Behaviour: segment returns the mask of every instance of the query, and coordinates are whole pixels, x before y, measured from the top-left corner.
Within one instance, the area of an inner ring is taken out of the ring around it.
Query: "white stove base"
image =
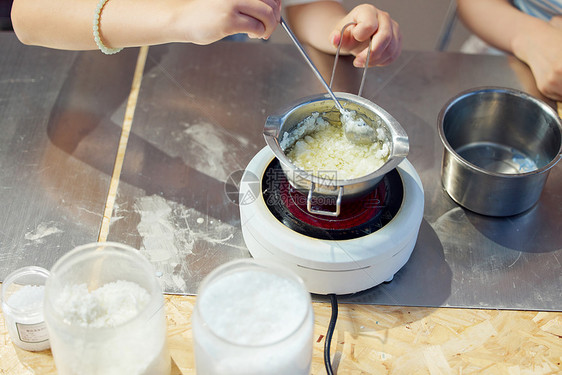
[[[283,265],[292,270],[301,277],[310,292],[318,294],[350,294],[371,288],[383,282],[392,280],[394,276],[407,262],[414,248],[423,216],[424,200],[422,185],[414,167],[405,159],[397,168],[404,186],[404,198],[400,209],[394,218],[382,228],[371,234],[354,239],[337,241],[316,239],[295,232],[278,221],[268,209],[260,193],[254,200],[240,204],[242,231],[245,242],[252,256],[257,259],[267,259]],[[267,167],[275,157],[268,147],[264,147],[252,160],[246,169],[246,173],[250,172],[261,179]],[[251,190],[255,191],[255,186],[250,186],[253,180],[243,178],[240,187],[241,194]]]

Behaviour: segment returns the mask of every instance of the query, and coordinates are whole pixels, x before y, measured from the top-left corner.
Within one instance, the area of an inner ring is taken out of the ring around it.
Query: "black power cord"
[[[336,323],[338,314],[338,306],[336,296],[335,294],[329,294],[330,298],[331,305],[332,311],[331,317],[325,339],[324,354],[324,361],[326,370],[328,375],[333,375],[333,372],[330,357],[330,347],[332,338]]]

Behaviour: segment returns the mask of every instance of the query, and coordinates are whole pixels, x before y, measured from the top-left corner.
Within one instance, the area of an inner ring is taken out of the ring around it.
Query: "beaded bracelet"
[[[124,48],[110,48],[104,45],[102,41],[99,33],[100,27],[100,18],[102,10],[108,0],[100,0],[97,6],[93,21],[93,32],[94,40],[97,45],[101,51],[105,54],[111,55],[119,52]]]

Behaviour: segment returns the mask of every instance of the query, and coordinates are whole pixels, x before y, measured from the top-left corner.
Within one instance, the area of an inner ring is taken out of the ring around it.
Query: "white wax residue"
[[[512,162],[515,168],[515,172],[513,173],[524,173],[531,172],[538,169],[537,164],[531,159],[523,155],[518,153],[514,153],[514,155],[512,158]]]
[[[275,274],[253,270],[228,274],[209,285],[198,301],[201,314],[211,330],[220,336],[241,345],[265,345],[276,342],[288,336],[299,327],[306,315],[309,305],[307,294],[302,291],[301,286],[294,281],[283,278]]]
[[[358,178],[373,172],[382,166],[387,160],[390,154],[391,142],[381,124],[376,124],[374,129],[377,141],[370,144],[357,144],[350,141],[345,137],[344,130],[340,123],[331,124],[325,120],[318,113],[314,113],[298,124],[292,133],[285,133],[280,144],[288,158],[300,169],[311,172],[316,175],[332,178],[335,171],[337,180]],[[368,124],[361,125],[365,121],[357,116],[354,111],[347,111],[347,116],[354,119],[348,125],[356,128],[367,127],[368,131],[372,131]]]
[[[25,285],[20,289],[13,293],[8,299],[8,305],[16,309],[25,311],[26,310],[32,311],[35,310],[40,309],[43,303],[44,291],[44,285]]]
[[[110,327],[117,326],[130,320],[136,316],[148,303],[150,299],[148,292],[137,284],[133,282],[123,280],[119,280],[104,285],[90,292],[85,284],[66,285],[58,299],[57,307],[59,308],[64,320],[69,324],[74,324],[86,327]]]
[[[380,135],[380,131],[383,129],[380,127],[375,128],[370,126],[366,123],[364,119],[357,115],[355,111],[343,110],[340,117],[341,121],[346,132],[351,132],[357,134],[361,134],[365,135],[376,134]]]
[[[285,150],[294,145],[295,142],[304,137],[315,132],[324,130],[330,126],[330,123],[323,119],[318,112],[314,112],[299,123],[290,133],[286,132],[284,133],[280,143],[281,148]]]

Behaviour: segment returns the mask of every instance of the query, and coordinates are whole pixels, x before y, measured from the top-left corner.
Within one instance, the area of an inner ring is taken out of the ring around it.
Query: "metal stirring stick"
[[[280,22],[283,27],[293,42],[295,44],[310,66],[319,80],[323,85],[335,103],[339,111],[343,113],[343,108],[332,91],[330,87],[326,82],[302,46],[293,33],[288,25],[282,16]]]

